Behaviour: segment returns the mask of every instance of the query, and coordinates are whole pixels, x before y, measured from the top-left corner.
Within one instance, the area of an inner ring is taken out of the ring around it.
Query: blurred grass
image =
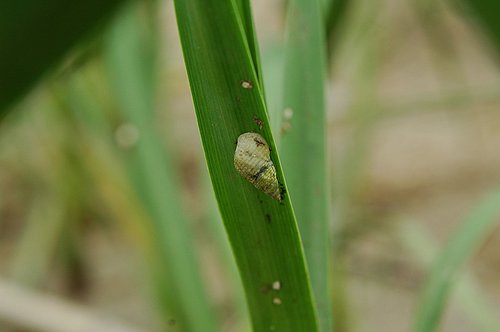
[[[345,262],[346,249],[352,239],[346,234],[357,226],[353,223],[363,211],[362,207],[356,205],[356,195],[361,190],[365,171],[368,166],[366,162],[369,154],[369,143],[372,139],[378,102],[376,94],[376,86],[379,75],[380,51],[378,45],[383,35],[377,27],[383,7],[373,2],[356,2],[349,4],[352,14],[346,23],[346,33],[335,47],[333,75],[348,71],[350,79],[349,83],[352,88],[350,92],[352,103],[348,106],[345,116],[348,120],[348,125],[350,129],[346,139],[346,145],[341,154],[333,157],[336,161],[332,166],[329,174],[332,180],[332,215],[333,223],[329,230],[333,230],[332,243],[332,257],[334,267],[332,271],[333,296],[333,325],[335,331],[353,331],[355,318],[349,313],[351,300],[348,295],[348,282],[349,276],[345,274],[346,267]],[[345,63],[350,64],[349,68],[334,68]]]
[[[473,0],[459,0],[462,5],[466,8],[465,14],[476,21],[484,30],[489,38],[491,39],[493,45],[497,50],[497,56],[500,56],[500,22],[498,19],[498,14],[500,11],[500,2],[493,0],[483,0],[479,1]]]
[[[10,106],[31,88],[38,79],[61,60],[63,56],[83,38],[88,36],[107,20],[124,0],[113,0],[103,1],[95,0],[83,1],[47,0],[43,1],[33,0],[7,0],[0,3],[0,120],[4,116]]]
[[[459,57],[457,41],[454,40],[451,27],[446,19],[446,7],[444,2],[431,1],[427,0],[412,0],[412,8],[419,26],[419,30],[421,30],[428,44],[435,75],[441,82],[442,88],[448,88],[462,85],[465,80],[465,74],[463,66],[463,62]]]
[[[189,299],[178,299],[180,290],[175,288],[175,280],[172,276],[172,268],[167,255],[171,254],[164,238],[159,233],[158,222],[163,223],[164,219],[159,221],[139,195],[140,191],[136,185],[134,174],[126,171],[135,165],[133,157],[120,155],[114,147],[115,143],[111,124],[102,101],[94,94],[94,90],[99,84],[92,75],[92,67],[82,76],[78,75],[69,81],[63,89],[67,97],[64,101],[68,112],[72,113],[75,120],[80,127],[79,136],[79,149],[84,161],[83,166],[95,181],[93,187],[98,200],[103,202],[104,207],[113,218],[119,231],[124,233],[142,255],[152,283],[151,291],[157,303],[166,327],[174,320],[181,329],[196,329],[198,320],[192,320],[188,314],[192,307],[185,308],[186,302],[190,305],[194,305],[197,310],[201,304],[199,297],[194,298],[195,304],[189,303]],[[186,276],[184,283],[188,286],[190,282],[187,278],[198,278],[200,274],[197,270],[194,275]],[[188,251],[180,258],[184,259],[192,252]],[[185,243],[189,244],[190,238],[183,238]],[[186,227],[189,223],[185,220],[182,226]],[[216,320],[211,311],[210,319]],[[187,262],[175,260],[183,265]]]
[[[344,24],[346,23],[347,18],[349,9],[353,2],[352,0],[324,0],[325,3],[323,8],[325,24],[326,38],[326,46],[327,50],[328,58],[335,55],[335,47],[339,45],[339,40],[342,36],[341,32]]]
[[[41,127],[35,129],[45,163],[50,165],[47,173],[48,179],[53,184],[50,188],[38,189],[42,191],[34,198],[25,225],[11,261],[8,276],[18,282],[31,287],[39,287],[44,284],[52,277],[51,268],[54,264],[70,257],[64,252],[66,243],[65,239],[72,230],[80,227],[87,201],[87,192],[84,177],[84,172],[77,162],[75,140],[68,139],[69,129],[53,98],[49,97],[38,103],[38,107],[45,115],[46,120]],[[69,273],[74,272],[67,269]],[[50,135],[45,134],[50,131]]]
[[[492,332],[500,330],[500,322],[490,303],[486,299],[486,294],[480,290],[480,286],[478,280],[467,269],[461,278],[457,279],[456,290],[456,296],[458,304],[466,316],[470,318],[473,322],[481,331]],[[401,239],[401,244],[410,251],[417,261],[426,271],[432,264],[439,251],[435,242],[424,230],[417,221],[413,220],[412,221],[402,220],[398,223],[397,230],[397,234]]]
[[[454,278],[463,263],[491,231],[500,214],[500,192],[496,191],[491,194],[479,205],[474,209],[442,251],[433,268],[423,289],[416,316],[414,330],[423,332],[435,331],[438,327],[448,294],[454,285]],[[497,48],[497,56],[500,51],[500,23],[498,16],[500,5],[498,1],[487,0],[479,1],[463,0],[462,2],[468,9],[467,13],[479,23],[492,41],[493,46]],[[494,329],[491,322],[484,314],[480,317],[488,329]],[[477,305],[482,305],[478,300]]]
[[[113,88],[119,101],[118,113],[122,116],[123,126],[137,131],[137,139],[124,154],[129,166],[130,174],[137,192],[151,218],[163,260],[159,263],[165,265],[168,271],[171,300],[175,305],[170,310],[177,311],[182,318],[176,320],[189,331],[216,331],[215,315],[208,300],[195,255],[196,249],[188,222],[182,210],[182,203],[179,198],[180,189],[170,155],[165,152],[155,126],[155,119],[156,45],[155,26],[148,28],[141,22],[155,23],[155,8],[140,7],[149,9],[150,13],[140,13],[134,5],[121,14],[119,19],[113,26],[105,54]]]
[[[457,275],[464,262],[491,232],[493,228],[498,221],[500,216],[500,191],[495,191],[486,197],[483,202],[476,207],[471,212],[469,217],[464,220],[458,230],[451,237],[434,264],[424,285],[418,306],[415,320],[414,331],[419,332],[429,332],[437,330],[448,295],[451,289],[455,284]]]
[[[306,256],[322,331],[330,331],[332,327],[329,266],[330,262],[329,229],[330,218],[329,207],[329,179],[327,175],[328,166],[324,85],[326,72],[325,59],[326,54],[323,17],[320,0],[290,0],[288,4],[285,49],[283,106],[280,134],[280,151],[289,188],[289,194],[294,207]]]
[[[63,233],[62,228],[65,222],[64,213],[64,208],[57,199],[50,197],[46,197],[34,202],[27,220],[27,225],[23,228],[23,232],[10,263],[9,277],[15,281],[22,284],[32,286],[36,286],[43,282],[49,275],[50,267],[56,255],[60,238]]]
[[[369,144],[372,137],[375,124],[375,116],[380,108],[376,93],[376,86],[379,75],[380,51],[378,46],[383,37],[376,24],[380,18],[381,7],[374,4],[362,5],[358,3],[354,9],[356,14],[351,20],[352,27],[349,35],[345,36],[350,44],[344,47],[359,49],[355,58],[351,59],[352,67],[351,77],[353,89],[351,93],[353,102],[349,107],[346,117],[350,119],[351,129],[347,139],[346,147],[331,171],[333,180],[333,199],[334,229],[334,235],[342,235],[341,229],[346,227],[347,223],[357,212],[353,204],[354,197],[362,185],[363,173],[367,166],[366,162],[369,152]],[[334,237],[333,243],[335,247],[340,249],[343,245],[343,239]],[[345,54],[341,54],[336,57],[348,56]],[[338,60],[340,64],[343,60]]]

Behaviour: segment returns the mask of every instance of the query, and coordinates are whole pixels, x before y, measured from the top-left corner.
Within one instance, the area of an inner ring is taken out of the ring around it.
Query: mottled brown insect
[[[282,199],[279,184],[277,180],[275,168],[270,158],[270,150],[269,146],[263,137],[256,133],[250,132],[242,134],[238,137],[236,150],[234,157],[234,164],[236,169],[241,175],[258,189],[279,201]]]

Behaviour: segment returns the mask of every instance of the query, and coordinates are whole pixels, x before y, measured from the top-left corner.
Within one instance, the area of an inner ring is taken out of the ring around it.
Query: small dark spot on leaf
[[[283,184],[279,183],[280,193],[281,198],[283,199],[286,193],[286,189]]]
[[[266,220],[268,224],[271,224],[271,215],[269,213],[266,213],[265,217],[266,215]]]
[[[263,120],[255,116],[254,117],[253,119],[255,123],[259,128],[260,129],[262,129],[263,125]]]
[[[265,284],[260,288],[260,292],[263,294],[267,294],[271,289],[271,285],[267,284]]]

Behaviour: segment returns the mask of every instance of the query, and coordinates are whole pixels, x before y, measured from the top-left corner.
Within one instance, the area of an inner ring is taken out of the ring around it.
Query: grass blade
[[[458,305],[462,308],[463,312],[483,331],[493,332],[500,330],[500,323],[494,310],[487,302],[484,293],[482,295],[478,282],[469,271],[465,271],[463,277],[458,281],[456,293],[459,301]],[[415,257],[418,263],[425,269],[432,264],[433,259],[437,255],[438,249],[432,238],[425,232],[420,223],[413,221],[402,221],[398,223],[397,233],[401,239],[401,244],[409,250]]]
[[[439,256],[425,284],[418,306],[418,310],[415,323],[414,331],[419,332],[429,332],[437,329],[444,307],[446,300],[451,288],[454,284],[454,279],[464,262],[491,231],[495,223],[499,221],[500,213],[500,191],[496,191],[488,196],[478,207],[474,209],[445,247]]]
[[[272,329],[279,331],[317,331],[316,317],[299,235],[292,207],[287,194],[280,203],[256,189],[239,175],[234,168],[233,161],[236,140],[241,133],[253,131],[260,133],[271,146],[271,158],[274,162],[280,183],[285,184],[280,164],[269,124],[263,97],[246,39],[246,35],[239,23],[239,10],[232,0],[176,0],[175,5],[178,25],[199,127],[208,167],[221,214],[235,255],[246,294],[254,330],[265,331]],[[278,280],[280,287],[271,287]]]
[[[500,22],[498,19],[498,13],[500,13],[500,2],[493,0],[462,0],[463,4],[467,7],[470,15],[475,17],[478,22],[484,29],[492,40],[494,45],[497,49],[498,52],[500,52]]]
[[[284,64],[284,44],[280,42],[264,48],[266,49],[262,57],[262,64],[264,75],[264,84],[265,88],[268,114],[276,144],[280,147],[280,136],[281,124],[283,113],[283,86]]]
[[[45,161],[50,168],[47,181],[51,184],[50,189],[46,189],[34,200],[20,238],[17,242],[14,255],[11,260],[8,276],[23,285],[36,288],[44,285],[52,276],[53,263],[68,255],[61,247],[69,232],[79,228],[80,219],[85,208],[87,188],[81,168],[76,163],[74,159],[75,140],[71,139],[64,117],[62,117],[56,104],[54,98],[47,97],[39,100],[36,107],[45,116],[40,128],[35,130]]]
[[[325,64],[324,27],[320,7],[321,3],[317,0],[290,0],[287,19],[287,40],[285,58],[284,103],[285,107],[280,149],[283,156],[283,163],[303,242],[322,329],[326,331],[331,331],[331,309],[329,283],[328,235],[329,231],[329,196],[327,170],[326,141],[326,125],[324,89]]]
[[[42,75],[59,61],[65,53],[83,37],[87,35],[112,14],[115,10],[124,0],[110,0],[106,1],[94,0],[82,1],[48,0],[44,1],[34,0],[4,0],[0,5],[0,120],[6,112],[7,109],[14,101],[22,96],[35,82]]]
[[[347,14],[351,3],[349,0],[327,0],[324,11],[326,15],[325,23],[326,29],[326,38],[327,42],[328,54],[330,56],[333,54],[335,46],[338,45],[338,39],[340,36],[340,30]]]
[[[21,238],[16,248],[15,254],[10,265],[9,277],[19,283],[32,287],[37,287],[44,281],[47,276],[51,266],[52,261],[57,254],[58,245],[63,232],[66,219],[62,210],[60,202],[51,197],[50,199],[46,198],[37,201],[29,216]]]
[[[260,58],[260,54],[256,35],[255,30],[250,2],[247,0],[235,0],[240,12],[240,16],[248,45],[251,55],[254,67],[256,71],[258,81],[261,86],[262,93],[264,93],[263,86],[263,78]]]
[[[132,179],[146,209],[150,215],[158,240],[164,265],[168,266],[169,284],[178,307],[171,309],[181,316],[186,329],[190,331],[216,331],[215,317],[208,300],[202,281],[194,252],[191,233],[189,225],[181,208],[182,204],[179,199],[179,184],[174,180],[178,177],[174,171],[173,162],[165,152],[155,126],[154,113],[154,60],[155,56],[153,32],[146,29],[141,20],[139,7],[135,6],[127,9],[112,28],[107,53],[112,82],[118,97],[123,119],[138,130],[140,138],[135,146],[127,152]]]

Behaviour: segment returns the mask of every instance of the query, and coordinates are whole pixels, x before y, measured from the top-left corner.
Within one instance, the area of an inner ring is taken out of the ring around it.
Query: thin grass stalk
[[[209,302],[200,274],[189,224],[182,210],[182,203],[179,199],[179,184],[174,169],[174,160],[165,151],[155,126],[154,110],[155,72],[155,39],[142,23],[138,7],[130,7],[124,12],[112,29],[106,54],[112,83],[119,101],[121,114],[127,125],[135,127],[140,138],[127,154],[131,174],[135,187],[153,222],[162,255],[165,261],[161,263],[169,267],[169,281],[173,299],[179,306],[176,310],[182,314],[182,319],[175,319],[189,331],[216,331],[215,315]]]
[[[473,275],[470,270],[466,270],[457,282],[456,291],[456,298],[460,309],[482,331],[489,332],[500,331],[500,322],[490,303],[488,303],[486,294],[481,291],[478,280]],[[413,220],[400,220],[398,223],[397,234],[401,240],[401,244],[412,254],[419,265],[426,270],[431,266],[439,251],[435,242],[430,235],[425,232],[419,221]]]
[[[414,327],[414,332],[431,332],[437,330],[449,293],[456,283],[456,278],[465,261],[479,246],[490,233],[497,224],[500,216],[500,191],[497,190],[487,196],[480,204],[475,207],[452,236],[436,260],[424,285],[417,308]]]
[[[291,198],[294,206],[306,256],[322,331],[331,331],[331,310],[329,266],[329,224],[330,220],[329,205],[329,181],[327,175],[327,147],[324,84],[326,74],[324,26],[320,0],[289,0],[287,19],[287,37],[285,49],[284,90],[284,104],[280,150],[282,154],[285,173],[288,181]]]

